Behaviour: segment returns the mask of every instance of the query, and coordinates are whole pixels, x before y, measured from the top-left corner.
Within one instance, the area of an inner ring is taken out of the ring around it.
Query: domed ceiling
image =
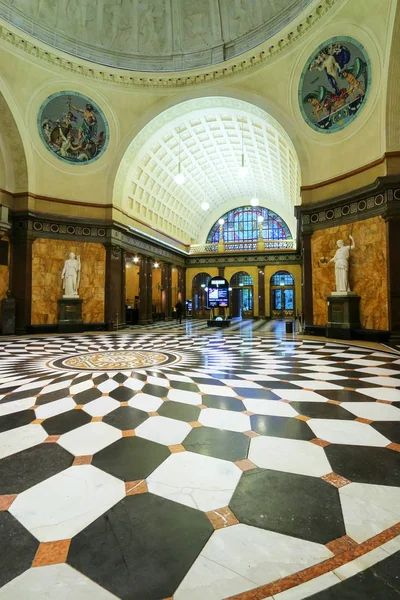
[[[234,57],[260,44],[275,34],[301,13],[313,0],[0,0],[0,16],[12,24],[40,40],[56,48],[84,59],[109,66],[139,71],[153,72],[186,70],[212,65]]]

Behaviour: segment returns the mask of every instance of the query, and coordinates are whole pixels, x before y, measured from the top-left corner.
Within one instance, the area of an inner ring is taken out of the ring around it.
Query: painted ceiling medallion
[[[371,66],[366,50],[360,43],[350,37],[336,37],[330,39],[318,47],[308,60],[303,70],[299,88],[299,99],[300,109],[307,124],[315,130],[325,133],[333,133],[343,129],[354,120],[364,105],[371,85]]]
[[[64,162],[78,164],[87,164],[95,161],[102,155],[106,148],[109,140],[109,130],[106,118],[101,110],[91,99],[84,95],[76,92],[62,91],[49,96],[43,103],[38,114],[38,127],[41,138],[50,152]]]
[[[102,371],[113,370],[125,370],[149,367],[169,363],[176,362],[177,356],[167,353],[148,351],[108,351],[104,352],[80,354],[75,356],[57,360],[53,364],[58,368],[66,368],[76,370]]]

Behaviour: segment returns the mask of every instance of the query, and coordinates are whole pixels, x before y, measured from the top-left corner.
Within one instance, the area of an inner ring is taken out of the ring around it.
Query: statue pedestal
[[[361,329],[359,303],[360,305],[360,296],[352,292],[347,292],[339,293],[337,292],[327,297],[328,307],[328,323],[326,329],[326,338],[352,339],[355,335],[355,330]]]
[[[83,299],[75,297],[64,297],[58,300],[58,312],[59,316],[58,321],[58,331],[61,333],[80,333],[84,331],[84,327],[82,317],[82,305]]]

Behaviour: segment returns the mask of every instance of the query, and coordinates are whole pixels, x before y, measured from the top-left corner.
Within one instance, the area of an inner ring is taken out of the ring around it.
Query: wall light
[[[133,259],[134,264],[135,263],[138,263],[139,261],[139,259],[136,255]]]
[[[159,268],[159,263],[157,262],[155,262],[153,266],[155,267],[153,268]]]

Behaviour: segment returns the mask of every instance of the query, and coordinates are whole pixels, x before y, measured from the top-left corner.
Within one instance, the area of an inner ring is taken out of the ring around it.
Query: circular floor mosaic
[[[121,370],[142,368],[165,364],[169,364],[177,361],[177,356],[167,353],[134,350],[130,351],[112,351],[104,352],[86,353],[54,361],[53,366],[60,368],[64,367],[76,370]]]

